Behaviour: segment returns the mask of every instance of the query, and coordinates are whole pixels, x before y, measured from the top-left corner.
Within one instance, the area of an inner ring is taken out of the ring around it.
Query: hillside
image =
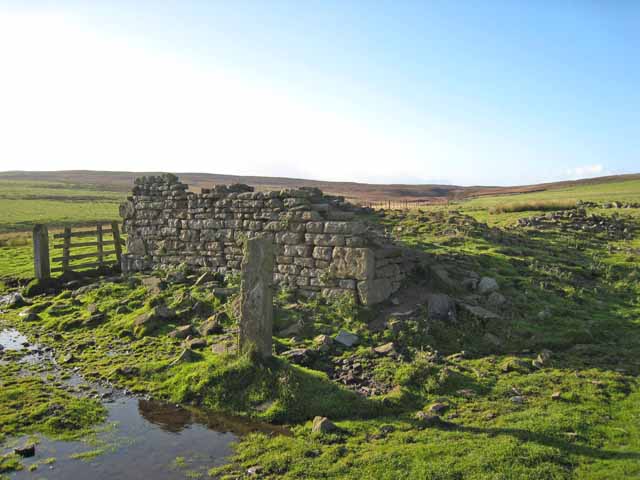
[[[216,184],[246,183],[263,190],[305,186],[319,188],[329,194],[342,195],[350,199],[375,201],[384,200],[429,200],[437,203],[449,199],[462,199],[474,197],[524,193],[567,188],[583,185],[592,185],[630,180],[640,180],[640,174],[619,175],[569,181],[520,186],[503,187],[493,186],[464,186],[432,184],[416,185],[392,184],[371,184],[352,182],[336,182],[280,177],[245,176],[187,172],[176,174],[193,189],[206,188]],[[30,172],[26,171],[0,172],[0,180],[51,182],[60,182],[75,185],[81,185],[83,189],[91,189],[122,192],[129,191],[135,177],[146,175],[157,175],[159,172],[118,172],[73,170],[69,171]]]

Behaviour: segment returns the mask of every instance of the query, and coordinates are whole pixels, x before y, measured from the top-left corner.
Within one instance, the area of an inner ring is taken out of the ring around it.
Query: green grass
[[[640,182],[632,181],[506,197],[476,199],[456,206],[392,213],[380,220],[399,241],[424,251],[431,264],[442,263],[496,278],[509,302],[499,320],[480,322],[460,314],[457,323],[429,322],[420,308],[415,318],[404,322],[399,332],[371,333],[365,326],[377,309],[362,309],[347,301],[297,300],[284,291],[276,299],[276,332],[297,321],[305,325],[297,340],[275,336],[278,350],[312,346],[315,334],[335,334],[341,327],[359,333],[361,346],[335,355],[340,359],[357,353],[362,360],[374,364],[376,375],[396,385],[389,394],[363,399],[327,378],[321,358],[305,368],[289,364],[282,356],[263,363],[244,355],[218,355],[206,349],[187,362],[170,365],[181,352],[180,342],[166,335],[179,324],[199,325],[213,311],[230,311],[228,305],[204,288],[175,284],[159,294],[151,294],[134,279],[121,284],[105,283],[75,298],[68,293],[35,299],[41,321],[28,323],[13,310],[3,315],[4,321],[32,335],[41,335],[60,352],[74,355],[73,363],[87,380],[106,379],[132,391],[290,425],[291,436],[255,433],[241,439],[229,464],[211,471],[214,476],[241,477],[249,467],[260,465],[266,478],[587,479],[630,479],[640,477],[640,227],[640,209],[591,210],[601,215],[621,215],[633,230],[633,239],[613,240],[605,235],[570,229],[513,228],[516,218],[534,215],[556,202],[593,201],[640,201]],[[37,415],[52,401],[60,402],[72,431],[86,429],[101,417],[93,403],[75,404],[37,375],[19,376],[16,364],[1,365],[0,422],[8,436],[16,432],[65,432],[62,425]],[[134,334],[133,319],[163,301],[180,313],[155,330]],[[29,254],[29,246],[0,247],[0,272],[20,273]],[[414,416],[437,401],[449,405],[440,426],[424,428]],[[310,420],[316,415],[329,416],[343,431],[327,435],[312,434]],[[401,348],[405,360],[376,357],[370,348],[392,340]],[[87,326],[87,306],[95,302],[108,318],[99,325]],[[552,351],[551,359],[539,369],[532,363],[544,348]],[[411,282],[428,282],[429,271],[418,274]],[[536,210],[506,207],[516,200]],[[193,313],[197,302],[208,307],[204,314]],[[486,341],[491,333],[501,344]],[[468,292],[452,290],[460,299]],[[447,358],[464,349],[465,356]],[[516,395],[525,399],[519,404],[511,399]]]
[[[42,223],[47,224],[52,228],[73,225],[86,224],[98,221],[110,221],[118,219],[118,206],[125,196],[122,192],[113,192],[90,189],[67,184],[43,182],[0,181],[0,234],[13,232],[30,231],[35,223]]]
[[[529,201],[525,201],[509,203],[502,203],[490,208],[488,212],[494,214],[497,213],[523,212],[525,211],[555,211],[576,208],[576,202],[571,200],[531,200]]]
[[[569,201],[574,202],[578,200],[597,202],[606,202],[617,201],[639,203],[640,199],[640,180],[632,180],[628,181],[605,183],[593,185],[584,185],[562,189],[553,189],[530,193],[476,198],[463,203],[464,208],[480,208],[487,209],[504,204],[516,202],[555,201]]]

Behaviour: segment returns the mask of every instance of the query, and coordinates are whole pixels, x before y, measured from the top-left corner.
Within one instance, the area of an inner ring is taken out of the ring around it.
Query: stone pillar
[[[274,263],[274,249],[272,241],[266,238],[253,238],[246,241],[241,269],[242,274],[241,287],[241,310],[239,326],[239,340],[240,352],[254,347],[261,358],[269,358],[272,353],[272,335],[273,313],[272,301],[273,293],[272,287]]]
[[[34,268],[35,277],[39,280],[44,280],[50,278],[49,242],[47,225],[36,224],[33,229],[33,246]]]

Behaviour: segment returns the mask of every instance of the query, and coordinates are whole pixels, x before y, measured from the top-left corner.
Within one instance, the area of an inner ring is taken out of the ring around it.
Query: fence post
[[[67,272],[69,269],[70,244],[71,242],[71,227],[65,227],[64,230],[63,248],[62,269],[63,273]]]
[[[103,236],[102,225],[100,224],[98,225],[97,226],[97,246],[98,256],[97,254],[98,259],[99,267],[103,267],[103,254],[104,250],[103,245]]]
[[[115,221],[111,223],[112,229],[112,234],[114,242],[114,247],[116,254],[118,265],[122,265],[121,258],[122,253],[121,242],[119,231],[118,223],[119,222]]]
[[[46,225],[40,224],[35,224],[33,230],[33,245],[34,267],[35,276],[38,280],[42,280],[50,278],[50,265],[49,252],[48,229]]]

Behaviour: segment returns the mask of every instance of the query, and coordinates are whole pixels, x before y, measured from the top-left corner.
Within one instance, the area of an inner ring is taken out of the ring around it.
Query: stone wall
[[[267,235],[275,243],[274,283],[291,287],[303,294],[311,295],[319,293],[329,296],[346,293],[356,294],[363,304],[374,304],[386,299],[397,290],[412,264],[404,249],[394,245],[376,229],[358,219],[356,208],[339,197],[324,195],[319,189],[303,188],[264,192],[256,192],[247,185],[217,185],[200,193],[189,192],[187,185],[180,183],[177,177],[168,174],[157,177],[143,177],[136,180],[132,195],[119,209],[124,220],[123,231],[128,234],[127,242],[128,252],[123,258],[123,271],[137,271],[184,263],[225,274],[239,272],[241,264],[244,239]]]

